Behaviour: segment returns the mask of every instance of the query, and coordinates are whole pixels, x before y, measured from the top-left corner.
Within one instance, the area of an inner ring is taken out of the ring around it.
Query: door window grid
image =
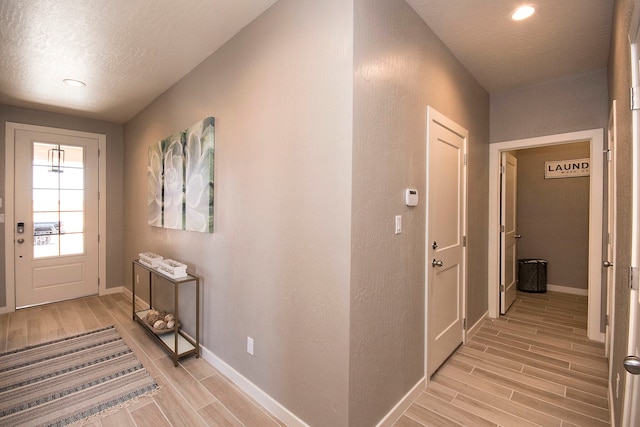
[[[33,254],[34,258],[54,257],[68,255],[84,254],[84,148],[80,147],[34,142],[33,147],[33,180],[32,184],[34,249]]]

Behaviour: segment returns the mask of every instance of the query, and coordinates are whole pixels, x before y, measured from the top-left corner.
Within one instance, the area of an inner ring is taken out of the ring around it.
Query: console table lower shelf
[[[181,331],[180,330],[159,334],[155,333],[149,326],[145,320],[147,313],[151,310],[147,309],[136,312],[136,319],[152,337],[153,337],[171,354],[175,364],[177,365],[177,361],[183,357],[194,354],[199,356],[195,342]]]

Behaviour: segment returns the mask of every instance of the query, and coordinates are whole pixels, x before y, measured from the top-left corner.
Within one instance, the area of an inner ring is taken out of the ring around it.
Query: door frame
[[[500,199],[500,182],[499,169],[501,152],[521,149],[564,144],[583,141],[590,141],[590,183],[589,218],[588,310],[587,334],[589,339],[604,343],[604,333],[600,332],[601,318],[601,283],[603,224],[603,170],[602,159],[604,135],[604,129],[593,129],[581,131],[493,143],[489,145],[489,180],[488,263],[488,315],[492,318],[498,318],[500,306],[499,280],[500,264],[500,247],[499,243],[500,233],[499,219]]]
[[[425,324],[424,335],[424,375],[427,383],[431,382],[428,376],[428,337],[429,329],[428,314],[429,300],[428,293],[429,279],[428,268],[430,268],[429,252],[430,248],[429,237],[429,211],[428,206],[430,194],[429,193],[429,145],[432,123],[438,123],[464,138],[464,147],[463,190],[463,203],[461,215],[463,224],[463,234],[466,238],[468,231],[468,218],[467,214],[468,210],[468,187],[467,154],[469,135],[467,130],[436,110],[432,106],[427,106],[427,115],[426,154],[425,199],[427,203],[425,210],[425,256],[424,260],[425,270],[425,301],[424,320]],[[466,299],[467,293],[468,272],[467,261],[467,244],[463,245],[463,280],[461,296],[462,302],[462,316],[465,323],[467,318],[467,303]],[[463,326],[462,331],[462,343],[466,344],[468,328]]]
[[[11,203],[11,208],[5,210],[5,222],[4,226],[5,236],[5,291],[6,303],[5,307],[0,307],[0,314],[11,312],[15,311],[15,267],[14,263],[15,253],[15,226],[14,207],[15,189],[14,168],[15,146],[15,131],[23,130],[94,139],[98,140],[99,166],[98,176],[99,184],[98,231],[100,236],[106,236],[106,135],[73,130],[10,122],[6,122],[5,137],[5,201]],[[99,280],[98,292],[100,296],[106,293],[106,238],[101,238],[99,242],[98,256],[99,260],[98,274]]]

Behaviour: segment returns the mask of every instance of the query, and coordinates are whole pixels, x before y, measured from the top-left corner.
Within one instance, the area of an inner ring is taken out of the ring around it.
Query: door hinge
[[[462,318],[462,326],[465,331],[467,328],[467,321],[465,317],[463,320]]]
[[[462,241],[463,247],[465,247],[467,246],[467,236],[463,236],[463,243]]]
[[[505,165],[501,165],[500,169],[500,173],[503,174],[507,173],[506,172],[506,167]]]
[[[630,109],[633,110],[639,110],[640,108],[640,102],[638,90],[638,87],[631,87],[630,90]]]
[[[605,316],[605,326],[609,326],[609,316],[607,313]]]
[[[100,242],[100,234],[98,234],[98,242]]]
[[[631,267],[630,265],[629,270],[629,286],[632,290],[636,290],[636,292],[639,288],[639,271],[638,267]]]
[[[505,225],[501,225],[500,228],[500,232],[505,232]]]
[[[612,151],[608,149],[604,151],[606,157],[606,161],[608,162],[612,162]]]
[[[500,291],[503,292],[505,291],[505,287],[504,284],[501,284],[500,287]]]
[[[463,160],[465,167],[468,163],[468,155],[466,154],[464,154],[463,159]]]

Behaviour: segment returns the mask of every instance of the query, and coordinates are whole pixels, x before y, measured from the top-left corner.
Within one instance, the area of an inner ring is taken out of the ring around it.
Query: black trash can
[[[543,259],[518,259],[518,280],[517,289],[526,292],[535,292],[542,293],[546,292],[547,282],[547,274],[546,270],[547,266],[547,261]]]

